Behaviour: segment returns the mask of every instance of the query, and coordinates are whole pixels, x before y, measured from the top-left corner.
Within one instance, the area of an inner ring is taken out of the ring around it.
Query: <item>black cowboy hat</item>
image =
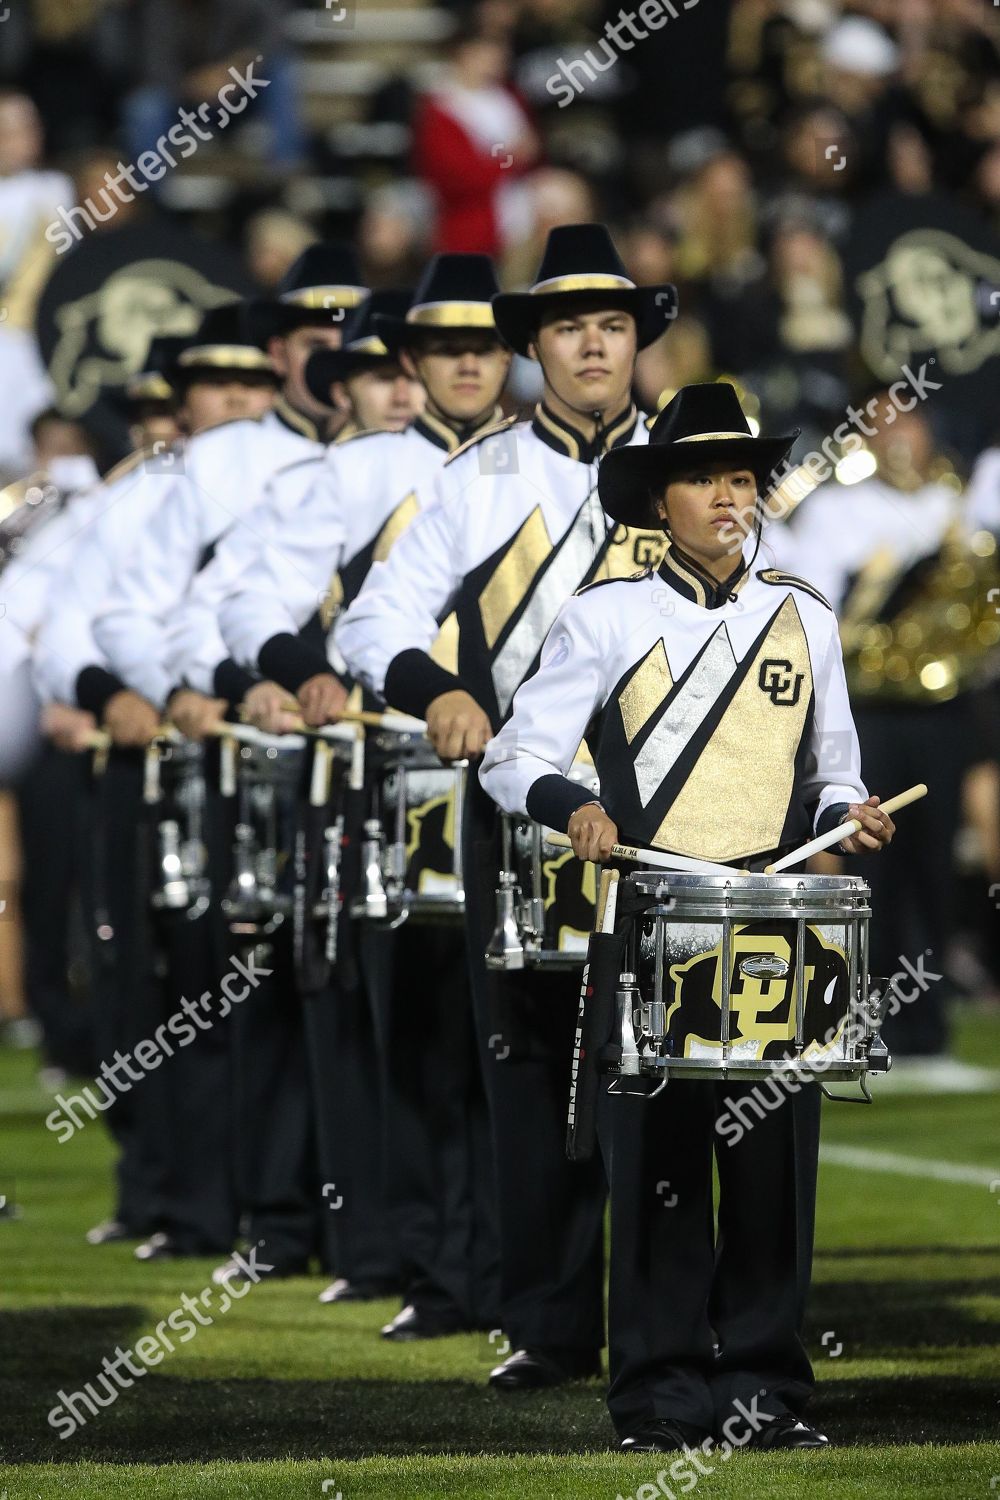
[[[671,283],[641,288],[630,279],[605,224],[573,224],[551,229],[535,282],[527,292],[498,294],[492,302],[497,325],[506,343],[518,353],[526,356],[546,310],[555,302],[569,304],[597,296],[610,305],[623,308],[636,318],[638,347],[642,349],[666,332],[677,313],[677,290]]]
[[[190,343],[190,336],[168,335],[156,335],[151,338],[144,359],[139,368],[128,377],[121,392],[122,397],[126,403],[134,404],[154,402],[171,403],[176,399],[176,393],[168,375],[175,365],[180,354]]]
[[[418,344],[423,334],[452,329],[482,329],[498,337],[492,306],[499,288],[493,264],[488,256],[479,254],[437,254],[429,263],[421,277],[405,316],[378,315],[375,319],[375,329],[391,355],[398,356],[400,348]]]
[[[661,493],[670,480],[699,466],[722,462],[754,471],[762,498],[772,472],[788,454],[800,430],[778,437],[754,437],[734,387],[725,381],[684,386],[658,414],[650,430],[649,445],[623,447],[607,453],[598,469],[598,491],[604,510],[614,519],[631,527],[648,527],[651,520],[651,492]]]
[[[272,361],[260,344],[247,334],[246,304],[237,301],[207,310],[196,332],[180,342],[180,347],[169,351],[161,373],[175,389],[204,375],[219,373],[267,375],[276,381],[277,377]]]
[[[324,405],[331,405],[330,387],[334,382],[346,380],[364,370],[396,362],[396,357],[388,351],[375,326],[378,316],[404,317],[412,301],[412,291],[400,289],[384,289],[373,292],[357,310],[345,326],[343,345],[337,350],[320,349],[311,354],[305,368],[306,385],[314,399]]]
[[[271,336],[286,334],[299,326],[342,326],[347,314],[360,305],[369,292],[363,284],[358,258],[350,247],[338,244],[319,243],[306,248],[292,265],[278,284],[275,298],[253,299],[248,305],[248,328],[253,338],[263,346]]]

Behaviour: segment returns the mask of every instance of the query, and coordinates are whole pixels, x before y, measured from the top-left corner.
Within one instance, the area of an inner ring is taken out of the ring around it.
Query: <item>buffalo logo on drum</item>
[[[798,704],[804,673],[793,671],[792,661],[769,658],[761,662],[758,675],[758,685],[776,706],[794,707]]]
[[[743,1060],[770,1060],[793,1056],[796,1024],[796,923],[770,920],[734,926],[730,947],[730,1042],[734,1055]],[[720,938],[713,946],[669,967],[668,1052],[677,1057],[709,1056],[721,1049],[722,945]],[[804,959],[805,1001],[803,1039],[805,1053],[836,1044],[848,1014],[849,969],[843,948],[827,940],[818,927],[806,926]]]

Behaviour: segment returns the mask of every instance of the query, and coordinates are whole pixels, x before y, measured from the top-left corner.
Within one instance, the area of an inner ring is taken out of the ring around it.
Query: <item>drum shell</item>
[[[642,1003],[663,1002],[666,1036],[660,1047],[663,1067],[672,1076],[703,1077],[766,1075],[775,1072],[803,1070],[833,1078],[857,1078],[866,1068],[867,1042],[874,1030],[868,1008],[868,927],[871,897],[866,883],[853,877],[827,876],[723,877],[641,872],[631,882],[638,896],[650,899],[649,908],[635,920],[629,965],[635,968]]]
[[[382,854],[388,918],[444,923],[463,921],[465,898],[461,848],[461,831],[467,762],[444,765],[423,734],[405,735],[387,732],[369,736],[366,745],[366,767],[372,815],[381,824]]]

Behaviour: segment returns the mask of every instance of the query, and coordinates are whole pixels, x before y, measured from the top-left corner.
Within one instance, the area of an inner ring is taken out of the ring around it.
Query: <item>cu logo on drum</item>
[[[778,659],[767,659],[761,663],[758,676],[758,684],[762,691],[768,695],[775,706],[794,706],[798,703],[804,674],[794,672],[790,661]]]

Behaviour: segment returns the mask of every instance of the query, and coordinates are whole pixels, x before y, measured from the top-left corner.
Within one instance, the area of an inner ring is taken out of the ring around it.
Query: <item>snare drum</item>
[[[161,912],[182,911],[192,920],[208,909],[210,892],[205,824],[206,805],[205,757],[203,745],[187,741],[157,740],[147,749],[144,778],[144,802],[156,808],[156,852],[149,898],[154,909]]]
[[[221,794],[236,797],[236,819],[233,834],[231,874],[221,906],[232,933],[244,937],[264,936],[276,930],[291,914],[293,902],[291,863],[299,803],[307,773],[307,741],[300,735],[269,736],[246,726],[234,726],[233,735],[220,746]]]
[[[868,960],[870,888],[857,877],[810,875],[709,876],[641,871],[622,883],[634,914],[626,941],[607,1071],[624,1081],[629,1078],[665,1081],[670,1077],[752,1079],[779,1072],[846,1080],[888,1069],[889,1057],[877,1034],[881,1016],[881,991],[869,989]]]
[[[379,731],[366,738],[365,761],[370,789],[369,815],[365,822],[362,855],[362,887],[352,905],[352,914],[376,920],[452,923],[463,918],[465,898],[461,848],[461,833],[467,761],[444,766],[421,729],[406,733]]]
[[[542,967],[569,968],[583,963],[594,922],[596,895],[596,867],[577,859],[572,850],[545,848],[545,829],[533,821],[500,812],[500,869],[496,897],[496,924],[485,954],[487,968],[505,970]],[[568,778],[587,787],[597,797],[600,784],[593,763],[581,760],[572,765]]]

